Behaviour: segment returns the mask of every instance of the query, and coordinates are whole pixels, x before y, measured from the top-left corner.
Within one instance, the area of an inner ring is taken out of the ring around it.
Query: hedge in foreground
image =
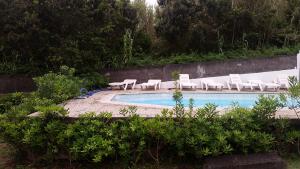
[[[58,159],[64,159],[70,161],[82,161],[90,163],[98,163],[107,161],[123,163],[125,165],[134,165],[145,160],[154,162],[158,164],[163,161],[171,160],[200,159],[210,156],[217,156],[227,154],[244,154],[260,152],[268,152],[278,150],[283,150],[296,140],[297,131],[292,131],[288,126],[286,120],[275,120],[274,114],[277,109],[278,105],[275,98],[271,98],[261,97],[253,109],[246,109],[238,107],[233,107],[231,111],[222,116],[217,115],[216,106],[210,105],[200,109],[191,114],[190,111],[182,113],[180,117],[174,118],[176,114],[175,110],[174,111],[164,110],[161,115],[150,119],[146,119],[138,116],[134,107],[127,108],[121,111],[127,118],[113,119],[109,113],[103,113],[97,116],[93,113],[89,113],[77,119],[73,120],[66,118],[66,111],[61,107],[53,106],[41,106],[36,109],[43,113],[38,117],[16,116],[5,114],[1,114],[0,125],[0,137],[13,146],[26,157],[34,161],[46,160],[49,162],[53,162]]]

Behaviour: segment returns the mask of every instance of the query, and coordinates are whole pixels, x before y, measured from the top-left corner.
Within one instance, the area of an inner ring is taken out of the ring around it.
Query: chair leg
[[[238,84],[236,84],[237,90],[240,91],[241,91],[241,89]]]
[[[231,90],[231,86],[229,82],[227,80],[227,86],[229,90]]]
[[[261,84],[259,84],[259,87],[261,91],[264,91],[263,85]]]

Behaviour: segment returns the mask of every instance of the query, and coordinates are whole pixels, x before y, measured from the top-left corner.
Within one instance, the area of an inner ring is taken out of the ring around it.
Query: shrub
[[[37,88],[37,93],[38,97],[43,98],[50,99],[54,101],[56,103],[61,103],[61,102],[71,98],[80,94],[80,89],[82,86],[82,82],[79,78],[74,76],[75,70],[62,65],[61,70],[59,73],[55,73],[51,72],[40,77],[34,78],[34,80],[36,83],[38,90]]]
[[[256,117],[254,112],[248,109],[237,107],[235,107],[232,111],[227,113],[221,117],[223,125],[225,126],[225,130],[228,131],[228,139],[232,146],[235,153],[239,152],[242,153],[247,153],[266,152],[272,150],[274,145],[274,141],[275,137],[269,132],[265,131],[264,126],[259,122],[261,121],[256,121]]]
[[[289,82],[290,86],[287,93],[282,95],[281,96],[282,105],[287,107],[295,113],[297,119],[300,120],[300,84],[296,77],[295,78],[294,76],[289,78]],[[288,124],[284,123],[282,123],[278,125],[278,128],[281,129],[279,135],[282,137],[278,137],[281,139],[281,144],[283,144],[288,145],[292,147],[296,147],[292,149],[297,150],[297,153],[300,154],[300,134],[299,129],[294,129],[289,128]]]
[[[1,98],[0,103],[0,108],[1,114],[6,114],[10,116],[14,116],[19,115],[17,116],[27,115],[36,111],[37,111],[37,106],[49,106],[54,104],[52,100],[37,97],[35,93],[26,93],[28,94],[22,93],[14,93],[5,96]]]
[[[136,107],[131,107],[121,110],[121,113],[127,117],[119,119],[111,119],[111,114],[107,113],[98,116],[93,113],[89,113],[80,117],[75,120],[69,120],[65,119],[66,112],[63,108],[54,105],[40,106],[34,108],[41,113],[39,117],[31,118],[24,116],[10,116],[4,113],[0,119],[0,137],[10,144],[16,147],[18,151],[27,154],[23,157],[31,156],[35,160],[46,160],[49,162],[62,157],[71,161],[79,161],[89,163],[100,163],[108,160],[114,162],[121,162],[127,166],[134,166],[144,160],[152,159],[159,167],[160,161],[177,160],[201,160],[207,157],[228,154],[267,152],[275,150],[281,150],[286,147],[287,143],[292,144],[299,142],[299,132],[290,129],[283,121],[274,119],[272,113],[273,109],[267,110],[264,108],[274,106],[274,99],[262,96],[252,110],[236,106],[224,115],[219,116],[215,105],[208,105],[197,110],[192,114],[188,111],[183,110],[182,115],[175,117],[176,113],[172,110],[163,110],[162,114],[150,119],[142,118],[136,114]]]
[[[9,109],[13,106],[15,106],[21,104],[23,102],[24,98],[25,97],[23,93],[12,93],[14,94],[10,94],[0,97],[0,114],[7,113]]]
[[[80,76],[82,80],[83,78],[83,86],[88,90],[92,90],[101,88],[106,87],[108,83],[108,79],[104,76],[96,72],[91,72],[93,73],[81,74]]]

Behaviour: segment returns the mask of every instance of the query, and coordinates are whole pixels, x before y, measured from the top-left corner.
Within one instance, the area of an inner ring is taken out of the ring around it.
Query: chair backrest
[[[207,83],[212,83],[210,84],[215,83],[215,81],[211,79],[203,79],[202,82]]]
[[[149,81],[148,79],[148,83],[152,84],[156,84],[161,83],[161,80],[150,79]]]
[[[289,76],[286,74],[280,74],[279,76],[278,74],[277,81],[278,83],[283,84],[288,84],[289,83],[288,78],[289,80]]]
[[[189,75],[190,74],[179,74],[179,81],[185,83],[189,83],[190,82]]]
[[[242,81],[239,74],[231,74],[229,75],[231,83],[242,83]]]
[[[125,78],[124,83],[130,84],[134,83],[135,84],[137,80],[135,79],[126,79]]]

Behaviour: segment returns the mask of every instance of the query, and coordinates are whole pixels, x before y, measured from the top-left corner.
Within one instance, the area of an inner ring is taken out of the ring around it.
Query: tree
[[[119,61],[122,60],[123,36],[127,29],[134,30],[137,24],[137,18],[136,11],[131,5],[129,0],[82,0],[78,1],[56,0],[40,0],[30,1],[8,0],[0,0],[0,32],[1,62],[12,62],[16,64],[18,68],[27,70],[20,70],[23,72],[28,72],[32,74],[37,74],[51,70],[59,69],[60,65],[65,65],[75,68],[81,72],[93,71],[106,68],[113,68],[115,60]]]
[[[151,52],[152,42],[155,41],[156,37],[154,26],[154,15],[153,6],[149,6],[147,5],[145,0],[134,0],[133,3],[133,7],[136,9],[137,13],[138,23],[135,32],[135,43],[134,47],[135,53],[147,53]]]
[[[163,0],[158,1],[159,7],[157,17],[156,29],[159,36],[167,41],[172,51],[181,52],[208,52],[220,50],[220,44],[225,44],[221,48],[229,49],[244,48],[246,42],[248,47],[252,49],[261,48],[267,46],[282,46],[287,44],[286,39],[294,43],[299,41],[299,36],[298,15],[300,6],[298,1],[290,0],[202,0],[179,0],[175,1]],[[220,40],[225,42],[220,43]]]

